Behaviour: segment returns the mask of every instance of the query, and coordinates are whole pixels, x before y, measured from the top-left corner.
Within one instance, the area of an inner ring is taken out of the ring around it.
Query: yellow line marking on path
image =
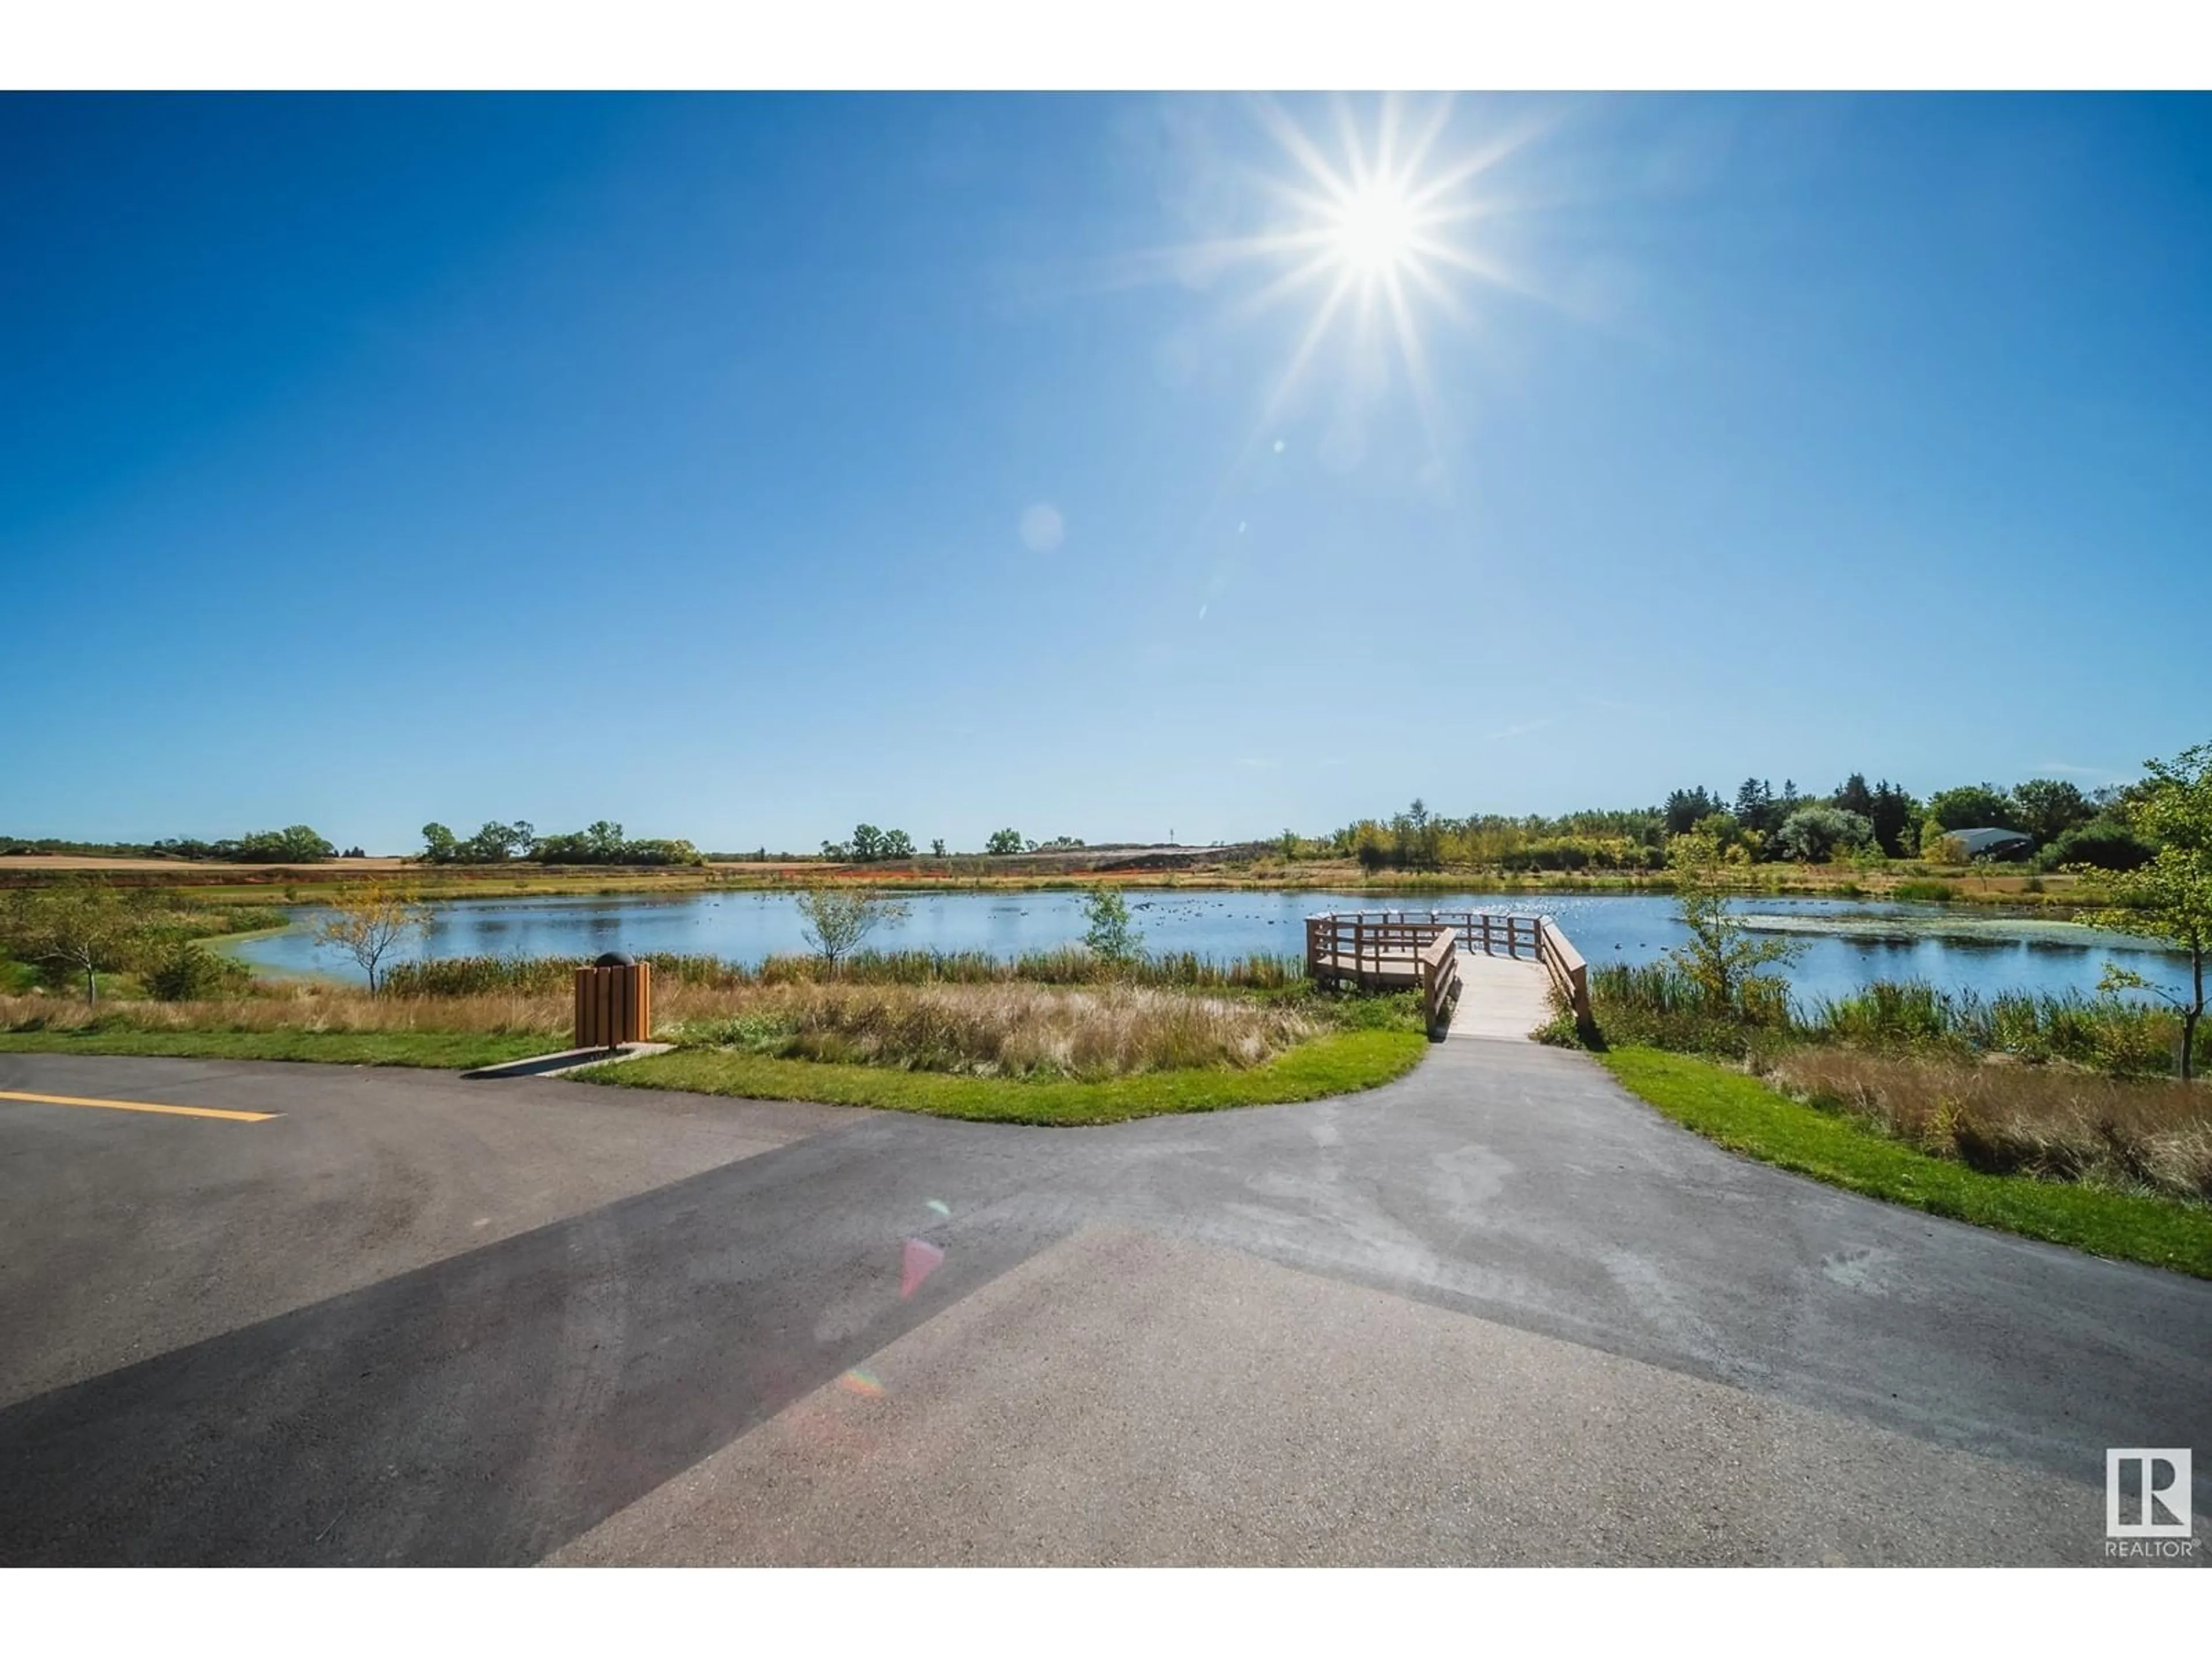
[[[200,1107],[179,1106],[101,1098],[70,1097],[40,1093],[0,1091],[0,1099],[59,1105],[108,1109],[164,1115],[173,1115],[251,1122],[268,1121],[279,1114]]]

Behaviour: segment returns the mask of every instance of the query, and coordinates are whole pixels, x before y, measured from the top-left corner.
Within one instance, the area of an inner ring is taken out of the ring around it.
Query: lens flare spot
[[[903,1245],[900,1295],[902,1298],[910,1297],[944,1261],[945,1254],[942,1249],[923,1239],[909,1237]]]
[[[839,1385],[849,1392],[863,1397],[873,1398],[882,1396],[885,1390],[880,1380],[869,1371],[856,1368],[843,1374],[839,1380]]]
[[[1060,545],[1066,532],[1065,520],[1060,511],[1049,503],[1040,502],[1030,505],[1021,516],[1018,532],[1024,544],[1032,553],[1052,552]]]
[[[934,1199],[927,1200],[926,1206],[941,1218],[949,1218],[951,1214],[950,1206],[942,1200]]]

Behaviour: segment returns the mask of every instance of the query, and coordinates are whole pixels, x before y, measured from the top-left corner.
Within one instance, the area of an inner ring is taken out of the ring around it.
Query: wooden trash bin
[[[574,1046],[579,1048],[611,1048],[648,1041],[651,1029],[651,964],[637,963],[619,953],[611,953],[591,966],[576,969],[574,985]]]

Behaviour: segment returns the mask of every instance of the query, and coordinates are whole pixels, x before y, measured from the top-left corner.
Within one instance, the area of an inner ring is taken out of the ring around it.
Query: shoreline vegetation
[[[1641,1046],[1624,1046],[1597,1056],[1621,1085],[1667,1117],[1735,1152],[1874,1199],[2124,1261],[2212,1279],[2212,1206],[2112,1186],[2057,1181],[2033,1175],[1984,1170],[1888,1132],[1820,1091],[1800,1092],[1717,1061]]]
[[[675,1054],[596,1070],[591,1081],[859,1105],[1031,1124],[1097,1124],[1157,1113],[1207,1110],[1362,1091],[1405,1074],[1429,1046],[1417,999],[1404,994],[1364,996],[1319,992],[1304,979],[1301,959],[1261,956],[1223,962],[1182,953],[1113,956],[1075,946],[1003,961],[976,952],[854,951],[833,964],[818,957],[776,957],[751,969],[709,957],[656,957],[655,1039],[676,1044]],[[380,991],[316,981],[224,981],[207,995],[161,1000],[117,973],[98,1002],[18,984],[0,988],[0,1050],[282,1060],[468,1068],[560,1049],[570,1040],[572,959],[471,957],[395,964]]]
[[[322,861],[335,850],[307,825],[210,846],[2,847],[0,1046],[295,1056],[382,1056],[378,1063],[473,1064],[566,1039],[571,961],[401,960],[400,942],[429,926],[424,901],[468,893],[793,890],[816,954],[744,969],[705,957],[661,957],[655,1034],[677,1048],[602,1080],[822,1099],[1028,1122],[1085,1122],[1369,1088],[1415,1065],[1427,1042],[1414,998],[1331,994],[1308,983],[1298,958],[1148,956],[1122,890],[1129,887],[1327,889],[1407,900],[1440,890],[1673,892],[1688,940],[1656,967],[1601,966],[1592,976],[1595,1022],[1553,1021],[1540,1038],[1662,1054],[1760,1088],[1894,1146],[2034,1193],[2106,1192],[2212,1215],[2212,1097],[2189,1079],[2206,1046],[2204,965],[2212,942],[2212,744],[2093,798],[2054,780],[1944,791],[1925,801],[1855,774],[1826,798],[1747,779],[1731,805],[1703,788],[1674,791],[1663,807],[1547,819],[1435,816],[1419,800],[1390,819],[1233,848],[1097,848],[996,830],[981,854],[959,855],[866,823],[814,860],[711,859],[684,842],[635,841],[606,820],[568,836],[492,822],[465,841],[433,823],[416,859]],[[1780,971],[1802,943],[1734,907],[1747,892],[2081,908],[2099,927],[2158,939],[2189,957],[2190,994],[2113,964],[2097,998],[1949,997],[1923,985],[1884,985],[1801,1011]],[[1009,886],[1088,890],[1085,945],[1002,963],[979,953],[868,951],[865,938],[913,892]],[[236,957],[198,941],[271,927],[287,905],[325,905],[315,932],[365,969],[368,988],[257,980]],[[87,875],[47,863],[135,851],[234,860],[196,888],[156,860]],[[2000,834],[2033,860],[2000,869],[1965,852]],[[307,868],[249,866],[270,845],[315,851]],[[2180,1082],[2154,1082],[2171,1025]]]
[[[1589,976],[1592,1019],[1579,1025],[1562,1004],[1540,1040],[1593,1049],[1625,1087],[1669,1117],[1743,1154],[1887,1200],[2132,1261],[2212,1278],[2212,1029],[2205,1021],[2207,957],[2212,957],[2212,745],[2197,745],[2171,763],[2155,762],[2126,817],[2157,844],[2148,860],[2113,877],[2111,893],[2132,903],[2094,912],[2097,925],[2159,939],[2181,957],[2185,985],[2160,986],[2112,964],[2097,996],[1947,994],[1923,984],[1874,983],[1848,995],[1800,1004],[1783,971],[1800,946],[1786,936],[1757,935],[1721,896],[1717,837],[1693,832],[1669,846],[1687,941],[1655,964],[1601,966]]]
[[[1673,894],[1678,884],[1667,872],[1509,872],[1492,866],[1455,866],[1432,872],[1369,872],[1353,861],[1194,856],[1168,866],[1126,869],[1067,862],[1037,867],[974,869],[986,861],[925,859],[896,866],[716,864],[684,868],[426,866],[386,860],[301,868],[187,865],[113,868],[58,855],[0,860],[0,892],[94,878],[122,890],[173,894],[196,904],[307,907],[329,902],[368,883],[399,884],[422,902],[495,901],[529,896],[675,896],[708,892],[801,892],[823,884],[859,885],[909,894],[1086,890],[1103,884],[1128,890],[1344,892],[1383,902],[1467,892],[1502,895]],[[1729,872],[1724,886],[1733,895],[1995,906],[2061,920],[2101,902],[2090,883],[2073,872],[2043,874],[2002,866],[1957,868],[1912,860],[1876,868],[1863,865],[1747,865]]]
[[[47,882],[91,868],[119,885],[191,886],[213,902],[262,901],[274,886],[293,904],[327,901],[358,882],[403,883],[416,898],[789,890],[849,883],[904,892],[1033,890],[1092,886],[1335,890],[1383,899],[1472,890],[1503,893],[1674,892],[1668,847],[1692,832],[1710,839],[1717,853],[1711,880],[1731,892],[2007,905],[2062,915],[2100,901],[2081,881],[2136,868],[2155,855],[2159,836],[2136,808],[2160,785],[2157,763],[2136,783],[2087,792],[2063,779],[2033,778],[2002,789],[1983,781],[1935,792],[1926,799],[1855,772],[1824,795],[1747,777],[1730,797],[1702,786],[1674,789],[1657,805],[1543,815],[1438,814],[1419,799],[1387,817],[1361,817],[1320,836],[1287,829],[1261,840],[1202,846],[1085,842],[1066,834],[1040,841],[1009,826],[992,832],[980,850],[963,851],[866,822],[813,853],[713,853],[684,839],[636,838],[609,819],[575,831],[541,834],[527,822],[489,821],[466,837],[437,821],[422,825],[420,849],[393,858],[345,853],[307,824],[215,842],[92,842],[0,836],[0,887]],[[2002,859],[1972,854],[1992,833],[2002,838]]]
[[[1877,1199],[2125,1260],[2212,1278],[2212,1087],[2171,1078],[2173,1015],[2114,998],[1949,996],[1924,985],[1881,983],[1803,1012],[1769,1004],[1747,1019],[1715,1017],[1686,997],[1683,975],[1665,964],[1594,972],[1595,1030],[1579,1031],[1563,1008],[1539,1040],[1590,1050],[1626,1090],[1674,1121],[1736,1152]]]

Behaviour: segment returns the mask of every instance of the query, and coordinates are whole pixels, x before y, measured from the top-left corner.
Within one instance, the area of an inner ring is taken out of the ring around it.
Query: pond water
[[[1962,912],[1939,905],[1753,896],[1737,906],[1759,928],[1799,936],[1807,948],[1787,972],[1801,999],[1837,994],[1877,979],[1922,978],[1948,989],[2093,993],[2106,961],[2116,960],[2164,983],[2176,981],[2175,962],[2140,941],[2063,922]],[[713,955],[752,966],[769,955],[806,950],[794,896],[788,893],[705,893],[665,896],[547,896],[439,903],[430,933],[408,956],[588,956],[611,950]],[[1591,963],[1651,962],[1683,939],[1672,898],[1657,895],[1421,895],[1418,900],[1314,892],[1141,890],[1127,896],[1147,950],[1196,952],[1220,958],[1302,952],[1304,917],[1324,909],[1474,909],[1551,915]],[[874,947],[983,951],[1002,957],[1079,943],[1085,931],[1080,891],[910,894],[905,920],[883,927],[868,942]],[[237,955],[266,971],[358,978],[350,964],[313,945],[303,926],[281,934],[239,942]]]

